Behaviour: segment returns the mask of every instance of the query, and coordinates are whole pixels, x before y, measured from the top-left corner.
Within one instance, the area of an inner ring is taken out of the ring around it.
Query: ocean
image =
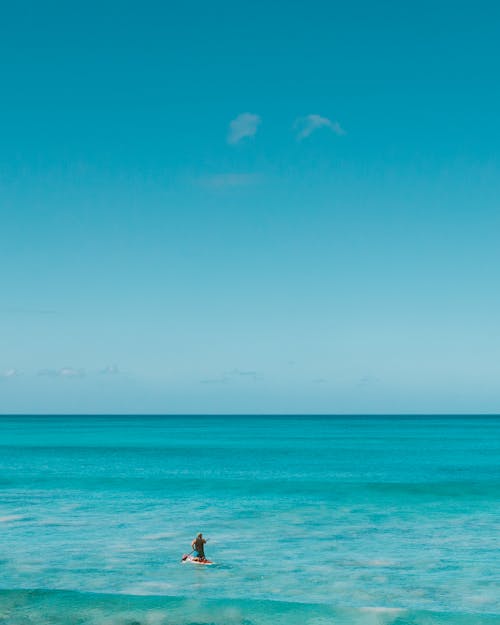
[[[5,625],[282,625],[430,625],[446,623],[461,625],[500,624],[500,417],[459,417],[167,416],[78,416],[30,417],[0,417],[0,624]],[[208,568],[180,562],[198,531],[207,538],[206,555],[217,564]]]

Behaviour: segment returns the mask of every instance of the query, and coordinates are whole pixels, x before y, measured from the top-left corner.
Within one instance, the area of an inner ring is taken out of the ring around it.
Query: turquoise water
[[[452,623],[464,624],[500,623],[500,418],[269,417],[1,417],[0,428],[0,623],[163,624],[251,625],[287,623],[385,625]],[[211,568],[179,563],[198,530],[208,537],[207,555],[218,564]]]

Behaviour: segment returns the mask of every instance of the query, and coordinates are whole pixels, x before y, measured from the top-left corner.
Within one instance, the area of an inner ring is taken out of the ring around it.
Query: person
[[[202,533],[199,533],[195,539],[192,542],[191,546],[194,552],[194,558],[200,561],[206,560],[204,550],[204,546],[207,541],[203,537]]]

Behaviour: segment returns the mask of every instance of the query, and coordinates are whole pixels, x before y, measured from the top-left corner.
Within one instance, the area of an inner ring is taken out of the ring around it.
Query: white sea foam
[[[150,534],[144,535],[142,538],[145,540],[159,541],[172,539],[176,534],[173,532],[162,532],[164,533]]]
[[[1,516],[0,519],[0,523],[6,523],[25,520],[29,518],[24,515],[16,514],[12,514],[10,515]]]
[[[385,613],[393,615],[398,615],[403,614],[407,611],[402,608],[393,607],[379,606],[366,606],[359,609],[364,612],[377,613]]]
[[[359,620],[359,625],[390,625],[397,618],[399,622],[399,617],[405,614],[405,610],[399,608],[395,608],[379,606],[369,606],[360,608],[360,616],[363,615]]]
[[[171,583],[156,581],[152,581],[132,585],[124,588],[118,593],[121,594],[142,596],[159,595],[168,595],[175,593],[176,585]]]

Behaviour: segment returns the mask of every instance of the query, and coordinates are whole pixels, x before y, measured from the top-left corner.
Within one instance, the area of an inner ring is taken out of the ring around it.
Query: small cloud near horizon
[[[113,365],[109,365],[107,366],[99,372],[102,375],[118,375],[120,372],[119,366],[115,364]]]
[[[261,122],[260,116],[252,113],[241,113],[229,123],[229,131],[227,141],[230,145],[236,145],[243,139],[246,137],[254,137]]]
[[[52,369],[43,369],[38,372],[39,376],[53,377],[72,378],[80,378],[85,376],[85,371],[82,369],[77,369],[70,367],[64,367],[58,370]]]
[[[258,372],[254,371],[250,370],[251,371],[241,370],[235,369],[233,373],[236,375],[245,376],[256,376]]]
[[[243,370],[236,368],[231,371],[227,372],[227,375],[234,376],[235,376],[252,379],[254,382],[258,380],[258,372],[254,370]]]
[[[299,118],[295,121],[294,128],[298,130],[298,133],[296,137],[298,141],[300,141],[308,137],[317,130],[323,128],[328,128],[338,136],[342,136],[346,134],[345,130],[340,125],[338,121],[333,121],[328,118],[315,114],[310,114],[306,116]]]
[[[12,378],[17,377],[21,375],[21,373],[18,369],[14,368],[9,368],[0,373],[0,377],[3,378]]]
[[[251,380],[252,382],[256,382],[261,379],[257,371],[253,370],[245,370],[234,368],[234,369],[227,371],[223,373],[218,377],[211,378],[207,378],[200,380],[200,383],[205,384],[232,384],[238,380]]]

